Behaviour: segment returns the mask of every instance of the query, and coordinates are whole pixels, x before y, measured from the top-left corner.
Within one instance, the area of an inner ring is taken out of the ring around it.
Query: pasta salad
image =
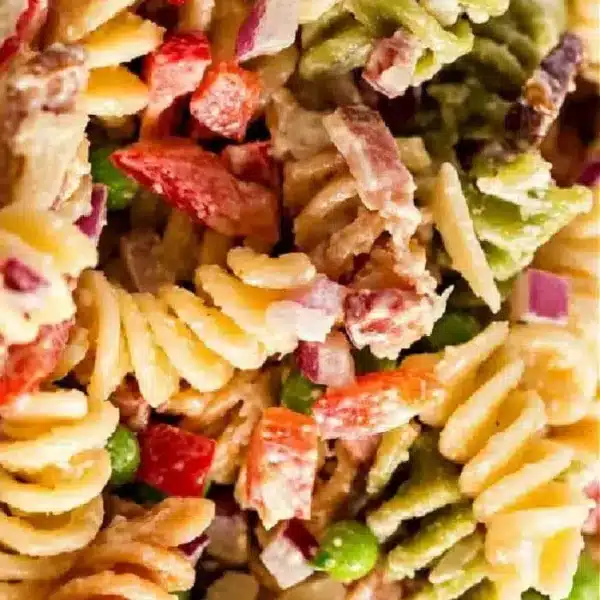
[[[590,0],[0,0],[0,600],[594,600],[600,588],[600,4]]]

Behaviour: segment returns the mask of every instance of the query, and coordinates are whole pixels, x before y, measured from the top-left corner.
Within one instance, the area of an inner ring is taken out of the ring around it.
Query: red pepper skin
[[[140,434],[141,463],[138,472],[138,480],[170,496],[191,497],[203,497],[207,478],[213,459],[216,444],[214,440],[181,429],[167,424],[153,424]]]
[[[31,392],[37,389],[41,382],[53,372],[68,341],[70,331],[74,323],[72,319],[58,324],[42,326],[35,340],[27,344],[13,345],[6,348],[6,357],[0,369],[0,404],[7,402],[25,393]]]
[[[209,137],[214,134],[240,141],[245,137],[247,126],[259,106],[261,87],[260,77],[253,72],[243,69],[233,62],[221,62],[209,69],[202,82],[193,95],[190,104],[190,111],[195,120],[195,131],[197,135]]]

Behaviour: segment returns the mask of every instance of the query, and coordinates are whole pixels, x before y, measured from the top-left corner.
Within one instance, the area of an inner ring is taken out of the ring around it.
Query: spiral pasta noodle
[[[597,369],[600,374],[600,348],[599,344],[600,334],[599,326],[600,320],[600,269],[598,263],[598,249],[600,245],[600,186],[593,188],[592,208],[588,212],[579,216],[559,232],[539,250],[534,263],[541,268],[569,278],[570,287],[570,329],[583,338],[589,346],[591,354],[597,359]]]
[[[104,514],[101,494],[110,477],[111,471],[110,459],[104,445],[118,424],[118,410],[110,404],[95,402],[79,391],[55,389],[23,395],[2,407],[0,412],[3,440],[0,444],[0,500],[6,508],[0,514],[0,544],[14,553],[0,552],[0,581],[22,580],[21,587],[40,584],[61,574],[70,567],[73,553],[91,542],[100,528]],[[4,585],[10,589],[11,584],[0,584],[0,591]]]
[[[136,377],[143,397],[154,407],[160,406],[179,390],[180,380],[185,380],[195,391],[206,392],[218,390],[227,384],[234,374],[234,369],[257,369],[273,354],[287,354],[295,348],[298,340],[292,333],[270,328],[267,317],[268,309],[279,301],[285,300],[291,291],[310,282],[315,275],[315,269],[304,254],[294,253],[272,259],[248,249],[240,249],[229,251],[227,260],[235,275],[216,265],[201,265],[196,272],[198,295],[178,286],[164,286],[156,296],[148,293],[131,294],[109,283],[102,273],[93,271],[84,273],[77,291],[78,325],[87,330],[88,358],[82,362],[89,370],[89,393],[95,398],[107,398],[127,373],[132,373]],[[212,306],[204,301],[203,297],[211,298]]]
[[[8,343],[22,344],[30,342],[37,336],[40,326],[56,324],[72,317],[75,311],[69,281],[77,276],[86,268],[95,265],[97,258],[95,244],[75,226],[54,213],[43,211],[33,211],[19,203],[0,210],[0,260],[3,284],[0,290],[0,336]]]
[[[148,90],[145,82],[121,65],[152,51],[161,44],[164,29],[128,10],[135,0],[110,0],[102,2],[95,0],[57,0],[52,7],[48,25],[47,42],[79,43],[85,49],[87,57],[86,61],[91,70],[87,89],[83,97],[85,108],[91,114],[103,117],[120,117],[136,113],[148,103]]]
[[[587,411],[594,399],[595,375],[585,350],[577,339],[566,331],[540,326],[518,326],[509,331],[506,323],[494,323],[468,344],[448,349],[437,367],[438,376],[446,388],[446,395],[440,405],[421,417],[427,423],[443,426],[439,442],[440,452],[448,459],[464,465],[459,480],[459,491],[473,499],[474,517],[486,526],[485,553],[492,570],[491,575],[502,597],[513,597],[532,587],[552,598],[562,598],[568,593],[583,543],[580,531],[588,511],[588,504],[581,492],[558,478],[571,464],[575,454],[569,447],[546,438],[541,434],[548,424],[563,425],[574,423]],[[562,392],[574,387],[572,396],[566,399]]]
[[[400,531],[400,540],[388,553],[384,564],[387,580],[398,580],[414,577],[416,572],[426,568],[430,569],[426,585],[413,596],[422,599],[431,598],[454,599],[486,580],[488,569],[482,554],[476,531],[477,523],[470,506],[465,500],[459,489],[457,468],[438,454],[436,447],[437,437],[430,432],[421,435],[411,447],[409,463],[410,473],[408,478],[397,490],[394,496],[367,515],[367,524],[381,541],[388,540]],[[449,578],[441,576],[436,564],[438,560],[449,562],[448,556],[457,553],[466,544],[476,547],[474,552],[464,553],[465,559],[460,568]],[[415,533],[411,535],[403,531],[403,523],[413,519],[422,519]]]

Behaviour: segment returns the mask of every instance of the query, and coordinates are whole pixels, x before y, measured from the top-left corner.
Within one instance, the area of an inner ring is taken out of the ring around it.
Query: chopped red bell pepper
[[[330,388],[313,404],[312,411],[322,437],[327,439],[336,438],[355,439],[387,431],[406,423],[421,410],[429,402],[435,398],[440,389],[432,368],[420,367],[401,367],[394,371],[371,373],[357,377],[354,384],[339,388]]]
[[[167,202],[186,213],[197,222],[204,223],[222,234],[230,236],[243,236],[252,235],[270,242],[277,241],[279,223],[277,199],[270,191],[257,185],[238,181],[225,167],[222,161],[215,155],[184,139],[171,138],[161,141],[142,141],[116,151],[111,158],[114,164],[141,184],[164,196]]]
[[[246,500],[247,506],[256,509],[265,527],[270,528],[279,521],[296,517],[302,519],[310,519],[312,490],[316,473],[318,453],[317,446],[317,430],[315,422],[312,418],[281,407],[273,407],[266,410],[261,420],[254,430],[248,452],[246,465],[247,469]]]
[[[193,497],[200,497],[204,495],[206,481],[212,462],[216,444],[214,440],[184,430],[167,424],[154,424],[145,429],[140,435],[140,444],[141,460],[138,472],[138,479],[164,493],[172,496]]]
[[[278,166],[273,156],[271,141],[259,141],[238,145],[228,145],[221,153],[221,157],[225,165],[235,176],[244,181],[257,183],[271,189],[277,189],[280,181]]]
[[[26,344],[8,346],[6,350],[6,357],[0,369],[0,405],[20,395],[35,390],[43,380],[53,372],[57,365],[62,352],[67,343],[70,331],[74,323],[72,319],[55,325],[46,325],[41,327],[35,340]]]
[[[19,16],[15,25],[14,34],[0,41],[0,68],[8,62],[19,50],[23,44],[33,39],[45,21],[48,5],[48,0],[29,0],[25,3],[26,8]],[[8,9],[10,15],[10,6]]]
[[[171,134],[178,107],[176,100],[194,91],[203,79],[205,71],[211,61],[211,52],[208,38],[202,31],[190,31],[183,33],[177,33],[168,38],[157,50],[146,56],[143,67],[144,78],[149,87],[150,99],[142,120],[141,136],[145,138],[150,137],[161,137]]]
[[[205,131],[207,135],[216,134],[239,141],[244,138],[248,124],[259,106],[261,87],[260,77],[256,74],[240,67],[233,61],[218,63],[209,70],[198,88],[193,94],[190,105],[190,112],[197,122],[195,130],[199,132]]]

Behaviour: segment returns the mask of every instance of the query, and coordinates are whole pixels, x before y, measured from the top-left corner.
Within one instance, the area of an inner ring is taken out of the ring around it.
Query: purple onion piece
[[[288,522],[286,527],[283,531],[283,535],[291,541],[301,552],[307,560],[311,560],[315,555],[318,549],[319,544],[315,537],[307,530],[302,521],[298,519],[293,519]]]
[[[195,566],[209,543],[209,536],[203,533],[202,535],[187,543],[178,547]]]
[[[2,277],[4,287],[14,292],[31,293],[35,292],[43,287],[47,287],[49,283],[43,276],[32,269],[18,258],[9,258],[0,265],[0,276]]]
[[[91,214],[80,217],[75,223],[82,233],[97,242],[100,236],[102,230],[107,220],[107,210],[108,188],[102,184],[94,184],[91,197]]]
[[[585,186],[592,188],[600,184],[600,158],[593,160],[586,163],[578,179],[578,183]]]

